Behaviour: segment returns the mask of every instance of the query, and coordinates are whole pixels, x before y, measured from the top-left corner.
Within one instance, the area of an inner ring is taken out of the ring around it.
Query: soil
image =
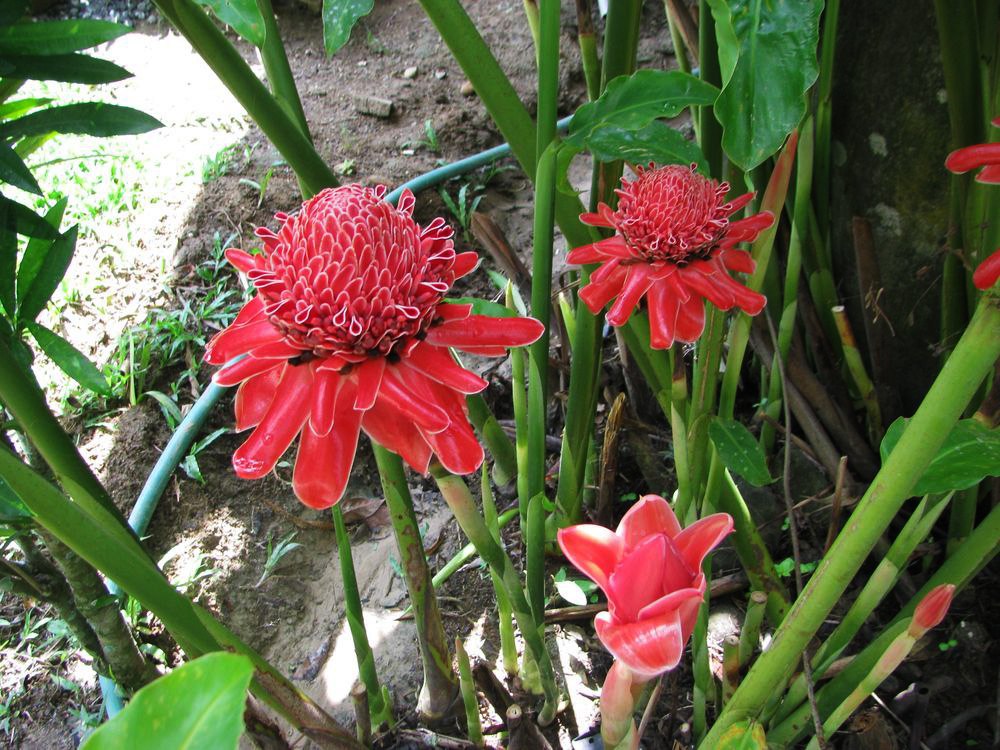
[[[146,542],[156,558],[172,553],[166,573],[345,724],[354,721],[348,693],[358,672],[343,613],[335,540],[327,515],[306,509],[292,496],[288,463],[264,480],[248,482],[235,477],[229,460],[242,438],[228,433],[198,454],[204,484],[177,473],[159,505]],[[502,142],[480,102],[465,92],[465,78],[417,4],[403,0],[380,0],[355,29],[351,41],[331,60],[324,56],[317,15],[299,5],[278,5],[282,35],[319,153],[350,180],[395,186],[434,167]],[[177,291],[197,282],[195,271],[212,253],[216,233],[238,246],[253,244],[255,226],[275,226],[272,215],[298,206],[296,180],[275,151],[178,36],[160,21],[140,24],[136,34],[113,43],[103,56],[122,61],[134,74],[131,103],[161,118],[168,127],[144,137],[163,151],[164,161],[214,153],[245,129],[236,153],[250,154],[217,179],[201,184],[179,167],[145,217],[145,245],[133,273],[118,277],[109,297],[127,287],[130,310],[119,331],[151,305],[176,305]],[[407,598],[395,562],[391,530],[375,509],[382,491],[367,446],[356,461],[346,502],[359,518],[352,526],[354,560],[380,679],[390,687],[399,714],[411,717],[421,676],[413,624],[403,616]],[[965,708],[995,701],[997,646],[985,624],[1000,621],[994,598],[969,592],[957,601],[948,629],[881,694],[889,697],[912,681],[935,676],[927,735]],[[171,432],[155,402],[145,399],[81,435],[81,446],[121,508],[128,510]],[[570,747],[570,738],[594,725],[599,687],[609,662],[586,620],[554,627],[551,637],[570,688],[572,710],[549,738],[555,746]],[[464,4],[529,108],[534,106],[535,67],[532,41],[519,3],[470,0]],[[473,562],[441,588],[440,598],[448,636],[466,638],[471,655],[496,661],[495,618],[489,580]],[[74,748],[80,729],[50,680],[43,675],[25,681],[15,731],[0,737],[7,747]],[[531,233],[529,184],[516,168],[494,174],[477,209],[496,220],[513,248],[523,255]],[[465,542],[431,484],[411,474],[414,501],[433,569],[440,568]],[[669,679],[653,719],[658,730],[648,748],[667,748],[684,735],[691,675],[681,671]],[[573,31],[576,19],[566,13],[560,116],[570,113],[585,98]],[[645,67],[673,67],[672,51],[659,8],[649,3],[639,58]],[[117,331],[88,332],[87,319],[63,324],[76,345],[102,362],[115,343]],[[458,241],[482,252],[482,247],[466,238],[435,190],[418,195],[417,219],[443,215],[456,225]],[[617,477],[620,495],[647,490],[628,448]],[[293,531],[298,544],[262,581],[269,546]],[[492,383],[486,397],[506,409],[504,367],[484,362]],[[962,737],[988,747],[993,736],[984,711],[964,728]],[[358,99],[367,95],[393,101],[392,116],[380,119],[358,111]],[[493,266],[488,257],[465,291],[492,297],[497,292],[484,271]],[[231,397],[215,407],[204,433],[233,423]],[[192,403],[210,374],[202,371],[198,381],[182,386],[180,404]],[[977,591],[989,591],[997,577],[988,570],[977,582]],[[260,182],[269,168],[274,170],[263,197],[249,181]],[[906,738],[882,711],[873,721]],[[718,574],[733,572],[732,557],[722,556]],[[936,647],[955,633],[957,645],[943,652]],[[158,384],[173,382],[177,372],[162,372]],[[249,62],[257,64],[244,43],[234,40]],[[441,732],[462,737],[462,729],[452,724]],[[193,192],[193,202],[172,199],[184,191]],[[428,141],[428,120],[437,139],[436,150]],[[175,292],[161,297],[163,282]],[[447,186],[454,197],[461,182]]]

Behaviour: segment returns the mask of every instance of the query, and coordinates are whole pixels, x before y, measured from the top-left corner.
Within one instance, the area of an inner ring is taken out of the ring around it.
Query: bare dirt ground
[[[152,307],[175,309],[198,291],[197,270],[213,257],[216,235],[238,246],[253,242],[255,226],[274,225],[272,214],[298,206],[298,186],[278,155],[187,45],[161,22],[141,24],[138,33],[114,43],[106,54],[137,74],[113,96],[157,116],[167,127],[142,137],[147,166],[142,201],[129,212],[128,234],[83,243],[71,271],[79,278],[101,277],[100,294],[106,305],[66,306],[57,327],[98,362],[107,361],[122,335]],[[287,462],[268,479],[248,483],[234,476],[229,458],[242,439],[230,433],[198,454],[204,485],[178,473],[158,507],[146,542],[156,557],[175,552],[167,574],[196,597],[343,722],[351,721],[349,691],[357,671],[344,620],[333,530],[327,516],[304,508],[292,496]],[[298,5],[278,6],[281,29],[319,153],[350,180],[394,186],[432,168],[501,142],[481,104],[464,89],[465,78],[415,2],[379,0],[372,14],[359,23],[349,44],[331,61],[323,53],[318,17]],[[401,616],[406,592],[396,571],[391,531],[376,510],[381,489],[366,448],[357,460],[348,496],[358,519],[352,530],[359,583],[381,679],[390,687],[401,716],[412,710],[421,677],[412,623]],[[156,404],[148,398],[116,409],[80,434],[81,446],[122,508],[129,508],[171,432]],[[13,732],[0,736],[7,747],[69,749],[79,742],[80,725],[68,699],[44,670],[22,679]],[[938,675],[935,696],[974,695],[973,704],[989,704],[997,646],[987,632],[942,652],[935,644],[890,687],[899,690],[916,678]],[[555,627],[552,639],[565,673],[573,675],[572,710],[551,740],[564,746],[594,721],[596,697],[608,662],[587,621]],[[534,48],[519,1],[470,0],[464,3],[527,104],[534,108]],[[496,656],[495,620],[488,580],[474,564],[455,576],[440,592],[446,627],[492,659]],[[530,240],[530,190],[519,170],[498,171],[484,190],[475,189],[485,174],[470,174],[468,194],[484,195],[478,209],[494,218],[515,250],[523,253]],[[432,567],[438,568],[465,543],[431,486],[413,476],[414,498]],[[671,681],[654,718],[659,731],[650,748],[671,748],[689,712],[688,675],[681,672]],[[673,67],[672,52],[658,3],[650,3],[644,21],[640,60],[645,67]],[[561,115],[569,114],[584,98],[571,17],[564,18]],[[955,603],[959,617],[977,627],[998,612],[988,598],[971,595]],[[418,219],[444,215],[474,250],[439,195],[430,190],[418,197]],[[262,582],[268,546],[292,532],[302,547],[289,553]],[[393,101],[393,115],[382,119],[358,112],[357,98],[375,96]],[[202,164],[235,143],[228,168],[206,183]],[[204,371],[180,387],[177,401],[183,407],[193,402],[211,374]],[[205,432],[233,424],[231,399],[223,399],[205,426]],[[628,459],[619,476],[619,493],[647,490]],[[498,368],[486,396],[505,409],[503,369]],[[497,293],[482,269],[468,283],[485,297]],[[983,718],[968,738],[987,747],[990,730]],[[938,701],[929,714],[940,723],[959,711]],[[166,389],[180,367],[160,373],[147,387]],[[100,247],[111,244],[120,255],[102,271]],[[92,682],[80,677],[91,709],[97,704]],[[874,721],[890,735],[900,731],[879,713]],[[987,573],[978,585],[984,592],[996,578]],[[461,181],[445,186],[457,198]],[[263,195],[257,187],[272,170]],[[231,289],[242,290],[234,272]],[[165,638],[151,639],[169,651]],[[462,735],[453,725],[445,733]]]

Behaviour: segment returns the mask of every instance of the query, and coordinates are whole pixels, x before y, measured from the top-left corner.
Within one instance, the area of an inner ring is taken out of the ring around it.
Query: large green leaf
[[[32,237],[28,241],[17,269],[16,289],[17,293],[17,304],[21,305],[43,266],[52,244],[53,240]],[[49,223],[54,230],[58,230],[69,199],[64,197],[51,207],[45,216],[45,221]]]
[[[263,46],[266,35],[263,18],[258,7],[256,0],[195,0],[201,5],[208,8],[225,24],[229,26],[245,40],[258,47]]]
[[[709,435],[724,465],[732,472],[739,475],[755,486],[762,486],[775,481],[767,469],[766,458],[761,447],[745,426],[738,421],[717,417],[709,424]]]
[[[30,171],[23,161],[10,146],[0,141],[0,180],[6,182],[30,193],[41,194],[41,189]]]
[[[42,55],[70,53],[89,48],[110,41],[131,31],[130,27],[106,21],[92,20],[64,20],[62,21],[30,22],[17,24],[0,28],[0,55]]]
[[[46,305],[65,274],[75,250],[78,228],[75,224],[51,243],[34,277],[25,292],[17,310],[17,319],[19,324],[25,324],[34,320]]]
[[[958,422],[949,435],[914,487],[913,492],[915,496],[961,490],[974,486],[988,476],[1000,476],[1000,428],[990,429],[974,419],[966,419]],[[899,417],[887,430],[880,447],[880,453],[884,463],[904,432],[909,420]]]
[[[323,0],[323,30],[324,44],[327,55],[332,55],[344,45],[349,39],[352,28],[361,17],[368,14],[374,6],[374,0]]]
[[[41,217],[36,214],[30,209],[18,203],[0,195],[0,204],[5,208],[0,214],[0,225],[8,230],[25,236],[38,237],[45,239],[54,239],[58,234],[56,230]]]
[[[725,87],[731,79],[740,55],[740,42],[733,27],[733,11],[728,0],[706,0],[712,13],[715,28],[722,85]]]
[[[659,164],[692,164],[704,165],[705,161],[702,151],[694,142],[688,140],[678,131],[661,121],[655,120],[636,130],[629,130],[614,126],[603,127],[595,131],[586,142],[592,156],[599,161],[625,160],[635,164],[646,164],[653,161]]]
[[[90,102],[53,107],[32,113],[13,121],[0,125],[0,136],[8,138],[42,135],[52,132],[82,134],[101,137],[144,133],[162,127],[162,123],[150,116],[133,108],[99,102]]]
[[[141,747],[145,750],[226,750],[236,748],[244,727],[243,723],[246,695],[253,673],[253,665],[246,656],[222,652],[208,654],[183,665],[138,691],[120,713],[97,729],[81,746],[81,750],[128,750]]]
[[[5,65],[4,76],[14,78],[92,84],[99,84],[122,80],[133,76],[130,72],[114,63],[82,54],[71,53],[62,55],[11,55],[1,59]]]
[[[31,513],[20,499],[10,488],[4,480],[0,477],[0,524],[8,525],[27,519],[31,517]]]
[[[110,395],[111,391],[103,374],[88,358],[67,341],[47,328],[35,322],[28,322],[27,328],[46,355],[62,370],[82,386],[101,395]]]
[[[720,92],[714,86],[681,71],[640,70],[629,76],[621,76],[611,81],[599,99],[581,106],[572,119],[564,141],[577,148],[586,149],[592,136],[601,129],[611,127],[626,130],[640,130],[656,119],[676,116],[687,106],[712,104]]]
[[[799,123],[805,112],[805,93],[819,75],[816,53],[820,12],[823,6],[823,0],[729,0],[733,29],[740,43],[740,52],[731,76],[715,104],[715,115],[724,128],[723,146],[730,158],[744,170],[752,169],[778,150],[787,136]]]

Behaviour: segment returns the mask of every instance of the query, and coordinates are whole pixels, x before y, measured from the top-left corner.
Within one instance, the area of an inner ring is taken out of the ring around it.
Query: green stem
[[[398,456],[372,441],[373,448],[400,556],[404,579],[414,613],[424,675],[424,681],[418,700],[417,711],[429,720],[438,720],[447,715],[453,704],[458,687],[435,593],[433,588],[417,520],[413,508],[402,462]]]
[[[191,0],[155,0],[156,7],[188,41],[271,141],[308,191],[314,195],[325,188],[336,186],[339,182],[295,121],[252,71],[232,44],[216,26],[206,13]]]
[[[675,507],[675,512],[682,523],[687,523],[687,516],[693,500],[687,440],[688,431],[684,416],[687,412],[688,406],[687,380],[682,345],[676,342],[669,353],[672,370],[670,418],[671,433],[678,487],[678,495]]]
[[[824,11],[820,69],[817,87],[818,95],[816,114],[814,192],[816,199],[814,203],[821,234],[824,238],[828,236],[829,228],[829,207],[832,117],[832,90],[837,29],[839,13],[840,0],[828,0]]]
[[[481,557],[500,578],[508,594],[517,624],[539,670],[546,700],[538,718],[539,724],[546,725],[554,720],[558,707],[558,690],[551,661],[539,628],[533,617],[516,569],[503,548],[495,541],[478,510],[466,484],[461,478],[453,475],[437,463],[432,461],[430,469],[444,498],[460,526],[479,553]]]
[[[377,728],[385,724],[392,725],[392,710],[385,698],[386,693],[380,685],[372,652],[367,635],[362,604],[358,588],[348,533],[340,506],[336,505],[332,510],[344,594],[345,614],[351,633],[360,676],[366,690],[368,710],[372,725]]]
[[[467,728],[467,736],[470,743],[476,747],[485,747],[480,717],[476,686],[473,680],[471,664],[467,653],[459,636],[455,638],[455,648],[459,670],[460,687],[466,716]]]
[[[516,676],[518,672],[518,661],[516,644],[514,636],[513,619],[510,601],[503,586],[503,582],[494,571],[489,570],[497,601],[498,627],[503,668],[509,676]],[[484,463],[481,479],[481,493],[484,520],[495,542],[501,544],[500,529],[501,525],[498,517],[488,473]]]
[[[708,0],[699,0],[698,30],[699,60],[700,78],[708,83],[721,88],[722,82],[714,20]],[[696,131],[697,142],[706,158],[710,174],[721,176],[723,167],[722,126],[715,117],[711,106],[699,107],[698,120],[698,127]]]
[[[857,571],[933,457],[1000,354],[1000,309],[987,299],[980,303],[973,318],[898,443],[856,508],[844,530],[820,563],[802,594],[795,602],[776,634],[772,645],[758,660],[701,745],[705,748],[717,747],[720,736],[737,721],[750,718],[762,709],[776,686],[787,680],[815,632],[835,605]]]
[[[517,458],[514,444],[497,420],[489,406],[481,394],[466,395],[466,402],[470,420],[489,449],[494,461],[494,477],[498,485],[505,485],[517,476]]]
[[[578,45],[580,49],[582,67],[586,84],[588,98],[591,102],[600,96],[600,63],[597,52],[597,38],[593,20],[593,7],[592,0],[576,0]]]

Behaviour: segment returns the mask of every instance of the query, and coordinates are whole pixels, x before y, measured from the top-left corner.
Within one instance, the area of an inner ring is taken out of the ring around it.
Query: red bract
[[[949,608],[956,587],[951,584],[941,584],[930,591],[920,602],[915,609],[909,629],[911,635],[916,638],[922,637],[925,632],[937,626],[944,618]]]
[[[979,289],[984,291],[993,287],[1000,278],[1000,248],[985,259],[976,269],[973,275],[973,283]]]
[[[707,516],[683,530],[666,500],[656,495],[648,495],[641,498],[623,517],[616,531],[592,524],[577,525],[558,531],[558,541],[566,557],[604,591],[608,599],[608,611],[596,615],[595,626],[598,636],[611,653],[641,679],[648,679],[676,667],[693,628],[707,582],[701,568],[702,560],[733,528],[732,518],[724,513]]]
[[[576,264],[601,263],[579,295],[591,311],[597,314],[610,300],[615,300],[607,314],[609,324],[623,326],[645,295],[649,317],[652,348],[667,349],[676,341],[694,342],[704,330],[704,298],[725,311],[735,306],[754,316],[762,310],[767,299],[731,278],[728,271],[752,272],[756,264],[747,251],[735,248],[738,243],[754,240],[761,231],[773,224],[773,215],[767,211],[731,223],[729,217],[752,200],[752,192],[725,202],[730,185],[702,177],[691,167],[676,165],[645,169],[637,168],[638,178],[630,182],[623,178],[618,209],[614,212],[604,203],[599,204],[598,213],[584,213],[580,220],[591,225],[616,229],[616,236],[570,251],[567,261]]]
[[[455,363],[448,346],[484,356],[503,356],[506,347],[526,345],[539,337],[544,327],[533,318],[496,318],[471,314],[472,306],[442,301],[455,279],[468,273],[478,264],[475,252],[455,254],[451,230],[440,217],[422,228],[412,218],[414,195],[405,190],[396,208],[382,200],[386,189],[350,185],[323,191],[305,203],[296,215],[277,214],[282,226],[277,234],[263,228],[256,230],[266,249],[260,256],[229,248],[226,257],[255,283],[257,295],[241,310],[233,324],[210,341],[204,358],[211,364],[225,364],[240,355],[248,355],[218,371],[213,379],[221,385],[240,385],[236,398],[237,430],[256,429],[233,456],[234,469],[244,479],[266,476],[300,431],[301,438],[293,476],[294,490],[302,502],[318,509],[339,501],[350,474],[360,430],[422,472],[427,471],[432,454],[452,473],[470,473],[480,466],[484,453],[468,421],[464,396],[485,389],[486,381]]]
[[[982,170],[976,177],[977,182],[1000,184],[1000,143],[989,143],[987,144],[978,144],[958,149],[949,154],[945,163],[947,169],[956,173],[963,173],[983,166]],[[1000,116],[992,121],[993,126],[1000,127]]]

